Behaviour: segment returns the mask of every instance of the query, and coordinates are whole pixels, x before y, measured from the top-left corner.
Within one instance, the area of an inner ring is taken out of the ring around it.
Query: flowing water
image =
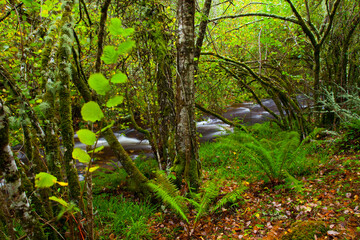
[[[228,119],[234,120],[235,118],[245,125],[252,125],[256,123],[261,123],[267,121],[273,117],[258,104],[255,104],[251,102],[235,104],[228,107],[226,111],[222,115]],[[129,154],[132,159],[134,159],[140,155],[143,155],[147,157],[152,157],[153,155],[148,140],[144,138],[144,135],[133,129],[128,129],[115,133],[120,143]],[[204,116],[202,121],[196,123],[197,130],[200,135],[200,142],[210,141],[218,136],[225,135],[234,130],[231,126],[212,116]],[[120,166],[120,164],[115,157],[104,138],[100,138],[97,143],[97,147],[104,146],[104,150],[96,156],[97,160],[95,164],[105,168],[112,169],[114,168],[114,163]],[[265,99],[261,103],[273,111],[277,114],[279,113],[273,100],[269,99]],[[308,106],[306,98],[303,96],[299,96],[298,99],[302,107]],[[85,145],[79,142],[76,142],[75,147],[85,149]],[[78,168],[82,168],[86,166],[78,162]]]
[[[241,123],[245,125],[252,125],[256,123],[261,123],[267,121],[273,117],[258,104],[250,102],[245,103],[241,103],[230,105],[222,115],[226,118],[232,120],[236,119]],[[128,153],[132,159],[134,159],[141,155],[148,157],[154,157],[148,140],[140,133],[133,129],[127,129],[115,133],[116,136],[121,144]],[[200,143],[212,140],[219,136],[228,134],[234,130],[231,126],[212,116],[205,115],[202,120],[196,123],[197,130],[200,136]],[[107,142],[104,138],[100,138],[97,143],[97,147],[104,146],[103,150],[95,155],[97,160],[94,164],[111,170],[114,169],[114,164],[120,166],[120,165],[109,146]],[[274,113],[279,114],[275,104],[272,99],[262,100],[262,104],[271,109]],[[297,99],[302,107],[304,108],[310,105],[308,100],[304,95],[299,95]],[[78,162],[76,167],[80,170],[79,177],[82,181],[83,177],[80,171],[86,167],[84,164]],[[87,147],[78,141],[76,134],[75,137],[75,147],[84,149]],[[17,152],[19,159],[26,160],[25,156],[21,151]]]

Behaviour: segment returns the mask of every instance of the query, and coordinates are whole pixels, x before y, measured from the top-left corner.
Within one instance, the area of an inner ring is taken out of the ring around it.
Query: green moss
[[[285,234],[279,239],[284,240],[310,240],[315,239],[315,235],[318,237],[324,236],[327,232],[328,228],[325,223],[326,222],[320,221],[299,221],[294,223],[293,223],[291,227],[290,233]]]

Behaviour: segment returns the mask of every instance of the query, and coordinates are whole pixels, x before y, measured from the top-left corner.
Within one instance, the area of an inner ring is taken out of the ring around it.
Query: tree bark
[[[44,233],[38,220],[35,216],[34,213],[30,207],[30,203],[25,191],[22,185],[21,176],[16,164],[15,157],[14,159],[13,154],[9,145],[9,127],[7,117],[5,113],[2,101],[0,99],[0,173],[1,177],[4,177],[6,182],[5,187],[10,199],[10,208],[14,210],[16,214],[20,219],[27,234],[30,239],[37,239],[42,240],[47,238]]]
[[[59,93],[60,101],[60,125],[64,151],[64,157],[65,169],[69,185],[69,193],[70,199],[74,201],[83,209],[83,203],[80,202],[80,187],[77,170],[75,166],[75,162],[72,156],[74,145],[74,134],[72,118],[71,105],[70,83],[71,75],[71,65],[70,61],[71,49],[73,42],[73,26],[71,13],[73,5],[73,1],[64,2],[64,10],[61,22],[61,27],[59,47],[57,55],[58,68],[59,70],[58,77],[61,82],[61,85]]]
[[[197,189],[199,186],[199,179],[201,175],[200,167],[201,167],[198,157],[198,151],[196,130],[196,126],[194,118],[195,107],[194,96],[194,26],[195,4],[195,0],[178,0],[178,11],[177,15],[178,19],[178,29],[177,58],[176,100],[176,142],[177,158],[174,164],[174,169],[176,176],[176,181],[178,185],[183,185],[183,191],[187,191],[189,187]]]

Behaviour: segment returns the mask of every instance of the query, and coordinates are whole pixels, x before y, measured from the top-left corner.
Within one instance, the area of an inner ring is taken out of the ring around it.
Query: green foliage
[[[244,152],[249,159],[255,163],[266,175],[272,183],[278,183],[283,177],[283,171],[286,170],[294,163],[295,157],[298,151],[299,141],[299,134],[296,132],[289,132],[284,139],[276,143],[276,145],[271,146],[272,144],[269,140],[263,139],[259,141],[249,134],[243,133],[239,133],[238,137],[242,140],[244,148]]]
[[[115,192],[126,180],[127,175],[124,169],[120,168],[115,171],[110,172],[106,169],[101,169],[97,171],[94,173],[93,184],[93,193],[95,194],[99,194],[103,192]]]
[[[88,101],[90,102],[85,103],[81,110],[81,113],[83,120],[88,121],[97,122],[95,121],[100,121],[104,116],[104,115],[99,106],[96,102],[92,101]]]
[[[253,136],[257,139],[264,139],[264,138],[268,139],[272,139],[276,140],[279,135],[280,132],[283,132],[280,127],[276,124],[272,122],[266,122],[261,124],[257,123],[252,126],[251,127],[251,132]]]
[[[360,150],[360,119],[352,119],[354,120],[344,123],[343,129],[344,133],[341,139],[337,141],[337,145],[338,149],[345,150],[349,150],[356,151]]]
[[[233,204],[240,200],[244,199],[242,194],[247,188],[246,186],[242,185],[236,188],[236,189],[222,197],[211,210],[211,212],[216,212],[217,210],[222,208],[229,204]]]
[[[201,197],[199,202],[195,205],[197,212],[196,218],[195,218],[194,222],[196,223],[199,219],[199,218],[203,216],[207,213],[211,202],[219,195],[220,185],[221,185],[217,178],[215,179],[202,186],[200,193]]]
[[[124,73],[118,72],[120,73],[117,73],[113,76],[112,77],[110,81],[113,83],[126,83],[127,81],[127,77]]]
[[[72,153],[72,157],[75,159],[79,160],[79,162],[84,163],[89,163],[91,159],[91,158],[88,154],[88,153],[83,150],[79,148],[75,148]]]
[[[54,176],[50,174],[43,172],[39,172],[41,173],[36,174],[35,179],[35,187],[40,188],[47,188],[52,186],[57,182],[57,178]]]
[[[67,207],[69,206],[69,203],[68,203],[62,199],[54,196],[49,197],[49,200],[55,201],[62,205],[62,206]]]
[[[116,51],[115,47],[113,46],[105,46],[103,50],[103,54],[101,58],[104,62],[104,63],[108,64],[112,64],[116,63],[120,55],[120,53]]]
[[[97,139],[96,134],[91,131],[87,129],[79,129],[81,130],[77,131],[77,134],[80,141],[81,142],[87,145],[93,145],[96,141]]]
[[[90,75],[88,82],[90,87],[95,90],[97,94],[102,95],[106,95],[106,94],[111,88],[111,87],[108,80],[107,80],[103,74],[99,73],[95,73],[95,74]]]
[[[189,221],[186,215],[187,209],[182,197],[179,195],[178,190],[177,190],[175,185],[171,184],[170,181],[160,182],[158,178],[156,181],[151,181],[147,183],[150,188],[155,192],[156,196],[160,199],[179,215],[179,216],[187,222],[189,222]]]
[[[117,96],[119,95],[115,96],[111,98],[107,101],[106,106],[110,108],[110,107],[114,107],[122,103],[124,99],[124,97],[122,96]]]
[[[122,25],[121,20],[117,18],[112,18],[111,21],[111,23],[109,27],[110,34],[111,34],[114,36],[118,36],[127,37],[133,34],[134,33],[134,29],[132,28],[123,28]]]
[[[122,55],[130,51],[135,45],[136,44],[135,41],[131,40],[128,40],[122,43],[118,46],[118,50],[117,53],[121,55]]]
[[[108,239],[108,236],[112,233],[126,237],[126,239],[151,239],[151,235],[148,231],[148,219],[155,211],[155,207],[146,202],[136,202],[127,200],[120,195],[114,196],[103,194],[94,197],[94,207],[97,213],[95,222],[99,231],[101,231],[101,236],[107,236],[102,239]]]

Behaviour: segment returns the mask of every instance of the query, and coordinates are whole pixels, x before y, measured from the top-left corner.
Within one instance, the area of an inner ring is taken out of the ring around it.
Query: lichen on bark
[[[30,202],[26,195],[25,191],[22,185],[21,176],[14,157],[9,144],[9,128],[7,118],[4,110],[2,101],[0,99],[0,176],[4,178],[6,182],[5,184],[5,188],[9,197],[11,201],[10,208],[14,210],[16,214],[21,220],[24,228],[29,238],[39,240],[47,239],[40,224],[38,219],[35,217],[34,213],[30,207]]]
[[[80,201],[80,186],[74,160],[72,157],[72,153],[74,146],[74,140],[73,138],[74,134],[71,110],[71,95],[70,90],[71,68],[70,58],[71,54],[71,47],[73,43],[73,23],[71,13],[73,5],[73,1],[67,1],[63,3],[64,5],[64,10],[60,24],[59,45],[58,51],[56,56],[58,65],[58,78],[61,82],[59,94],[60,102],[60,127],[64,150],[63,159],[64,159],[66,175],[69,185],[69,193],[70,199],[78,204],[83,210],[83,205]]]

